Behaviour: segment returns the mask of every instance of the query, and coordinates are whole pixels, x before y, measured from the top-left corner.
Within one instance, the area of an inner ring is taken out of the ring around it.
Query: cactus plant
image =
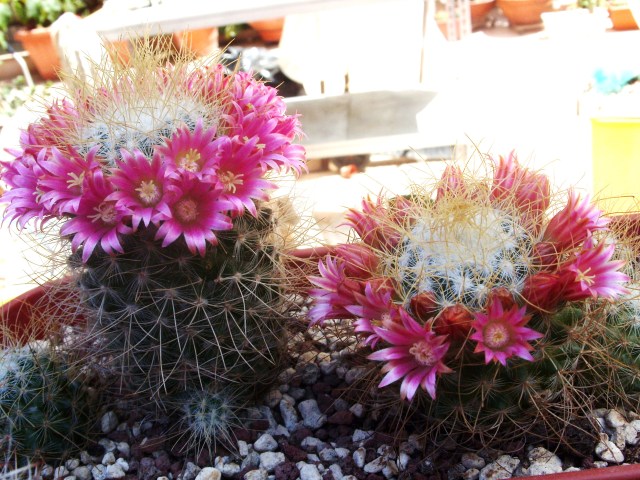
[[[86,385],[76,378],[76,374],[66,361],[48,347],[41,346],[10,347],[3,350],[0,359],[0,423],[4,442],[3,449],[5,458],[16,456],[19,464],[31,461],[52,459],[57,460],[63,459],[86,443],[92,423],[94,419],[91,412],[95,410],[94,399]]]
[[[589,407],[627,403],[638,396],[637,326],[628,318],[635,315],[632,300],[637,292],[623,268],[630,268],[622,258],[637,258],[622,235],[590,201],[569,190],[566,203],[552,195],[548,179],[519,165],[514,153],[493,163],[493,176],[470,175],[454,165],[447,167],[441,180],[431,189],[416,185],[412,196],[363,201],[363,211],[351,210],[346,217],[360,239],[335,248],[334,254],[319,263],[319,276],[311,276],[313,304],[309,314],[313,326],[334,318],[360,338],[370,361],[383,362],[379,387],[400,383],[399,396],[427,418],[427,433],[473,433],[460,438],[482,437],[485,442],[528,434],[561,440],[566,427],[588,418]],[[383,396],[374,388],[374,396]]]
[[[82,314],[88,319],[87,351],[107,360],[121,373],[121,391],[169,405],[184,392],[203,391],[213,395],[231,388],[241,404],[275,378],[286,339],[285,320],[291,303],[284,290],[288,282],[283,272],[284,251],[295,246],[280,203],[270,200],[278,175],[298,174],[305,168],[303,148],[294,141],[301,132],[297,115],[285,115],[285,105],[276,90],[257,81],[248,73],[231,71],[211,58],[196,66],[179,57],[169,65],[150,43],[136,43],[130,66],[98,65],[92,83],[80,78],[68,78],[68,98],[53,104],[44,117],[27,128],[12,161],[7,163],[2,177],[11,188],[2,198],[9,203],[5,216],[22,227],[33,221],[37,226],[53,225],[71,248],[63,248],[73,280],[72,289],[80,292]],[[202,428],[195,435],[208,435]]]

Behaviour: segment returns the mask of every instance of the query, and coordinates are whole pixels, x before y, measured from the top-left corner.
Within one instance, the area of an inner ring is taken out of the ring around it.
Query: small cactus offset
[[[363,201],[363,211],[351,210],[346,217],[360,239],[336,247],[328,258],[319,263],[320,275],[311,277],[314,304],[309,313],[311,324],[347,326],[361,341],[368,360],[382,364],[377,388],[369,389],[382,401],[386,387],[399,384],[399,396],[427,418],[427,433],[473,433],[460,438],[482,437],[483,441],[527,434],[560,440],[567,427],[588,419],[591,406],[627,405],[640,394],[635,289],[631,280],[633,259],[637,257],[626,234],[585,198],[570,190],[565,204],[551,193],[548,178],[522,167],[512,154],[493,163],[493,176],[472,175],[450,165],[433,189],[415,186],[411,196]]]
[[[75,370],[60,356],[50,348],[42,346],[11,347],[4,349],[0,355],[0,427],[3,438],[3,442],[0,448],[5,459],[16,458],[18,464],[41,460],[60,460],[77,451],[86,443],[95,419],[92,414],[95,410],[95,399],[86,384],[77,378]]]
[[[248,73],[231,71],[216,62],[194,65],[181,58],[168,65],[146,42],[136,44],[130,66],[96,67],[98,71],[91,84],[81,79],[69,79],[68,98],[52,105],[45,116],[26,130],[13,161],[6,163],[2,179],[11,187],[2,198],[9,203],[5,217],[23,227],[31,221],[42,227],[53,225],[71,248],[62,251],[74,280],[70,288],[80,292],[82,314],[88,321],[85,350],[109,361],[119,374],[121,392],[135,393],[165,408],[186,392],[233,392],[233,405],[242,405],[276,378],[286,340],[285,325],[291,305],[283,261],[294,237],[282,211],[283,202],[271,201],[271,192],[278,187],[277,175],[299,174],[305,167],[304,149],[294,142],[301,132],[297,116],[285,114],[285,103],[275,90],[257,81]],[[194,435],[207,445],[213,442],[205,437],[221,429],[199,429]]]

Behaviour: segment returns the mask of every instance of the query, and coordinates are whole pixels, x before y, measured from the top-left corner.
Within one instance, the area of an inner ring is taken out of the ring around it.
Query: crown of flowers
[[[141,228],[153,229],[164,247],[183,237],[191,253],[204,255],[207,243],[216,244],[216,231],[232,229],[232,217],[248,212],[256,216],[256,202],[269,200],[269,192],[277,186],[268,177],[273,173],[300,173],[305,167],[304,148],[293,141],[301,134],[298,117],[285,115],[285,102],[274,89],[255,80],[249,72],[229,72],[222,64],[202,65],[194,69],[186,63],[171,66],[146,58],[133,68],[104,73],[93,85],[71,86],[69,99],[54,102],[44,117],[29,126],[21,136],[19,149],[9,151],[15,159],[3,164],[2,180],[10,187],[1,199],[8,203],[4,217],[22,228],[33,220],[38,227],[53,219],[63,219],[60,233],[70,238],[74,251],[82,247],[82,258],[85,262],[98,246],[107,253],[122,252],[121,238]]]
[[[411,400],[420,387],[435,399],[437,376],[451,372],[452,359],[465,355],[484,355],[484,364],[497,363],[505,367],[513,360],[532,361],[536,341],[546,334],[528,326],[532,316],[551,313],[568,302],[592,299],[612,299],[627,292],[623,284],[630,279],[620,270],[625,262],[614,258],[615,243],[606,233],[609,220],[588,200],[569,190],[567,204],[550,215],[552,197],[548,177],[521,167],[513,153],[494,162],[493,178],[471,182],[458,167],[448,166],[433,191],[389,201],[364,199],[361,211],[349,210],[347,221],[360,237],[360,241],[337,246],[327,258],[319,262],[319,276],[309,277],[314,287],[310,292],[314,302],[309,314],[312,324],[320,324],[329,319],[352,319],[355,331],[373,351],[368,359],[383,362],[381,388],[401,379],[400,397]]]

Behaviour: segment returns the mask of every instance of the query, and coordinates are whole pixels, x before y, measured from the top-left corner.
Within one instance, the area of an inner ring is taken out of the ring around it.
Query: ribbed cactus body
[[[62,460],[85,442],[92,423],[91,413],[94,409],[86,386],[76,378],[64,361],[44,349],[32,349],[28,347],[4,349],[0,359],[0,426],[5,443],[2,447],[6,455],[16,455],[22,462],[42,459]]]
[[[268,385],[277,371],[285,340],[283,315],[287,306],[279,286],[281,282],[270,209],[263,208],[256,219],[247,214],[234,220],[234,230],[220,233],[218,246],[209,245],[204,256],[191,254],[182,240],[165,247],[154,239],[155,232],[152,228],[142,229],[126,238],[123,253],[108,255],[100,251],[94,252],[87,263],[76,265],[78,284],[85,299],[92,335],[121,370],[128,389],[148,392],[157,400],[168,394],[178,394],[192,388],[204,388],[210,385],[237,385],[249,393]]]

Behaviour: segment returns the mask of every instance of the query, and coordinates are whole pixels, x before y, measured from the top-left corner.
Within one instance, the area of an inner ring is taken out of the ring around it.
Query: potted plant
[[[612,0],[608,2],[607,7],[612,24],[614,30],[629,30],[638,29],[638,25],[626,0]]]
[[[88,12],[98,5],[99,0],[0,0],[0,45],[7,42],[9,27],[18,27],[13,38],[18,42],[28,51],[40,76],[45,79],[57,79],[57,71],[60,65],[57,52],[52,41],[50,27],[61,15],[68,12],[76,14],[83,14]]]
[[[508,20],[511,27],[517,30],[522,29],[526,30],[540,27],[542,23],[541,13],[553,10],[553,5],[552,0],[497,0],[497,5],[502,11],[504,15]]]

